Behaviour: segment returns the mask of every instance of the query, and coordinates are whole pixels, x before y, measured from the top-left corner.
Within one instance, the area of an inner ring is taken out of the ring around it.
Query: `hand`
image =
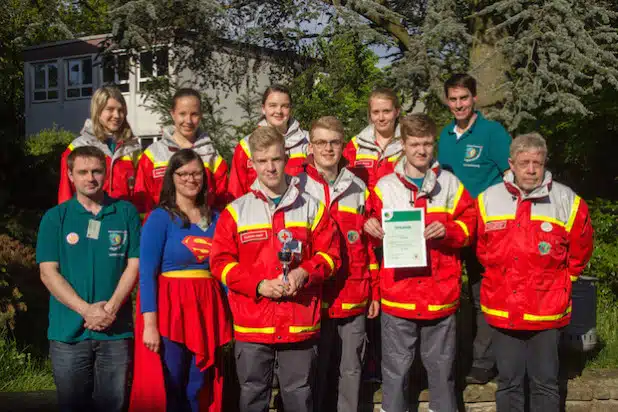
[[[383,239],[384,235],[384,232],[381,226],[379,221],[375,218],[370,218],[365,222],[364,227],[364,231],[371,236],[377,239]]]
[[[160,335],[156,326],[145,325],[143,333],[143,343],[149,350],[153,352],[158,353],[160,348]]]
[[[257,290],[258,294],[267,298],[275,300],[280,299],[285,293],[286,286],[282,279],[282,274],[278,278],[269,280],[263,280],[259,285]]]
[[[108,301],[109,302],[106,302],[103,308],[106,312],[114,316],[116,315],[117,311],[117,307],[113,304]]]
[[[288,277],[288,282],[287,287],[286,294],[292,296],[296,296],[298,292],[304,285],[309,276],[308,272],[304,268],[298,267],[289,272]]]
[[[372,300],[368,308],[367,313],[367,318],[369,319],[373,319],[377,317],[380,311],[380,302],[377,300]]]
[[[425,228],[424,235],[425,239],[429,240],[432,239],[440,239],[446,236],[446,229],[443,223],[436,221],[434,221]]]
[[[84,321],[85,319],[84,327],[91,330],[97,331],[101,331],[109,327],[115,321],[115,316],[107,312],[104,308],[107,302],[105,301],[101,301],[89,305],[83,315]]]

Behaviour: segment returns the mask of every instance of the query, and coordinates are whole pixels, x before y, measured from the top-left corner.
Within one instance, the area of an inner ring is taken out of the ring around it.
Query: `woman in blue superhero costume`
[[[231,322],[221,286],[210,274],[209,255],[218,215],[210,210],[206,202],[206,173],[201,158],[192,149],[181,149],[171,157],[165,173],[159,205],[149,216],[143,227],[140,251],[140,302],[137,308],[135,370],[131,401],[131,411],[198,411],[221,412],[222,379],[219,368],[219,348],[231,340]]]

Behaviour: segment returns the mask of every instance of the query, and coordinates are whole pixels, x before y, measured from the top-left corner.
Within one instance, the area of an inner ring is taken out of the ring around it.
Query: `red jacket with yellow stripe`
[[[160,140],[150,145],[144,152],[139,160],[135,188],[135,203],[141,215],[148,214],[159,202],[160,194],[167,165],[173,154],[181,148],[173,141],[174,126],[163,128],[163,134]],[[206,171],[209,204],[214,206],[218,209],[224,208],[227,203],[227,164],[217,151],[208,134],[198,132],[198,137],[192,148],[202,158]]]
[[[298,178],[286,176],[290,185],[277,206],[260,189],[259,181],[255,181],[250,192],[229,204],[220,216],[214,236],[210,259],[212,271],[229,289],[228,297],[234,320],[235,339],[242,341],[269,344],[299,342],[315,337],[319,334],[323,279],[334,275],[340,266],[339,247],[336,225],[325,210],[324,204],[298,188]],[[308,281],[296,296],[274,301],[256,294],[260,280],[277,278],[282,272],[282,266],[278,258],[278,252],[282,249],[283,243],[291,238],[301,243],[290,269],[301,266],[309,273]]]
[[[324,285],[323,294],[323,302],[324,314],[332,318],[343,318],[358,315],[364,313],[370,300],[379,300],[378,267],[373,250],[369,245],[367,235],[363,233],[365,205],[369,193],[363,181],[346,168],[342,167],[334,183],[329,185],[314,166],[312,156],[309,155],[304,174],[299,175],[301,191],[305,191],[325,204],[328,211],[339,229],[341,248],[340,252],[342,264],[336,276],[327,280]]]
[[[404,168],[406,161],[405,156],[396,165],[395,172],[379,180],[370,199],[372,215],[380,220],[382,208],[406,210],[421,208],[425,211],[425,225],[438,221],[445,226],[446,234],[443,238],[426,241],[428,260],[426,267],[389,269],[382,267],[379,274],[380,278],[381,305],[383,311],[394,316],[411,319],[437,319],[453,314],[458,308],[460,295],[461,265],[459,249],[469,244],[474,235],[476,223],[476,214],[473,200],[461,183],[452,173],[442,169],[436,164],[426,173],[423,184],[420,190],[406,178]]]
[[[350,166],[350,170],[363,180],[370,190],[373,188],[379,179],[393,172],[394,168],[402,153],[403,148],[400,136],[400,126],[396,127],[393,139],[383,151],[376,142],[374,126],[371,124],[350,140],[344,150],[343,154]]]
[[[237,145],[233,156],[228,189],[230,200],[236,199],[250,191],[251,186],[257,177],[256,172],[250,164],[251,154],[248,141],[250,135],[243,138]],[[292,121],[285,136],[285,149],[288,160],[284,171],[289,175],[293,176],[297,175],[303,171],[303,165],[307,156],[308,133],[300,128],[300,124],[295,120]],[[267,126],[266,120],[262,120],[257,127]]]
[[[569,188],[552,180],[551,174],[546,172],[542,185],[527,195],[514,184],[513,175],[510,171],[505,174],[504,182],[490,187],[477,198],[478,215],[478,232],[477,255],[485,270],[481,291],[481,308],[489,324],[501,328],[519,330],[540,330],[563,327],[570,322],[571,310],[571,282],[576,280],[587,264],[593,251],[593,231],[586,203]]]
[[[109,196],[125,200],[131,201],[135,182],[135,173],[134,160],[138,159],[141,148],[136,138],[126,142],[117,142],[116,151],[112,153],[107,145],[96,138],[92,129],[91,119],[87,119],[79,137],[74,140],[63,153],[61,157],[60,170],[60,179],[58,193],[58,203],[61,203],[72,198],[75,192],[74,186],[69,179],[68,174],[67,158],[74,149],[81,146],[94,146],[101,150],[106,156],[106,178],[103,189]]]

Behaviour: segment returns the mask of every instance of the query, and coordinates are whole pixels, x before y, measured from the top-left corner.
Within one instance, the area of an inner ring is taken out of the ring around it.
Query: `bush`
[[[20,348],[17,342],[14,338],[10,337],[8,331],[0,331],[0,392],[23,392],[55,389],[54,385],[50,362],[44,358],[38,358],[27,351],[28,348]]]

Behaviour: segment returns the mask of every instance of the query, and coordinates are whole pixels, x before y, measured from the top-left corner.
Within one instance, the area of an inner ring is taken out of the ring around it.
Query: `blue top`
[[[172,218],[169,213],[161,208],[157,208],[150,215],[143,226],[140,250],[140,278],[141,312],[157,312],[157,282],[159,274],[163,272],[182,270],[210,270],[209,259],[211,246],[218,217],[218,213],[213,213],[211,223],[205,231],[195,224],[191,224],[188,228],[183,228],[181,220],[176,217]]]
[[[502,173],[509,168],[508,160],[511,138],[507,131],[500,123],[486,119],[477,111],[477,119],[458,140],[454,130],[455,124],[454,120],[442,129],[438,143],[438,161],[443,168],[452,172],[457,176],[474,199],[489,187],[502,181]]]
[[[273,197],[275,198],[271,197],[270,200],[276,205],[274,206],[278,206],[280,204],[282,197],[283,196],[279,196],[277,197]]]
[[[421,189],[424,181],[424,177],[418,178],[413,178],[409,176],[406,175],[407,180],[409,181],[419,188],[419,190]]]

